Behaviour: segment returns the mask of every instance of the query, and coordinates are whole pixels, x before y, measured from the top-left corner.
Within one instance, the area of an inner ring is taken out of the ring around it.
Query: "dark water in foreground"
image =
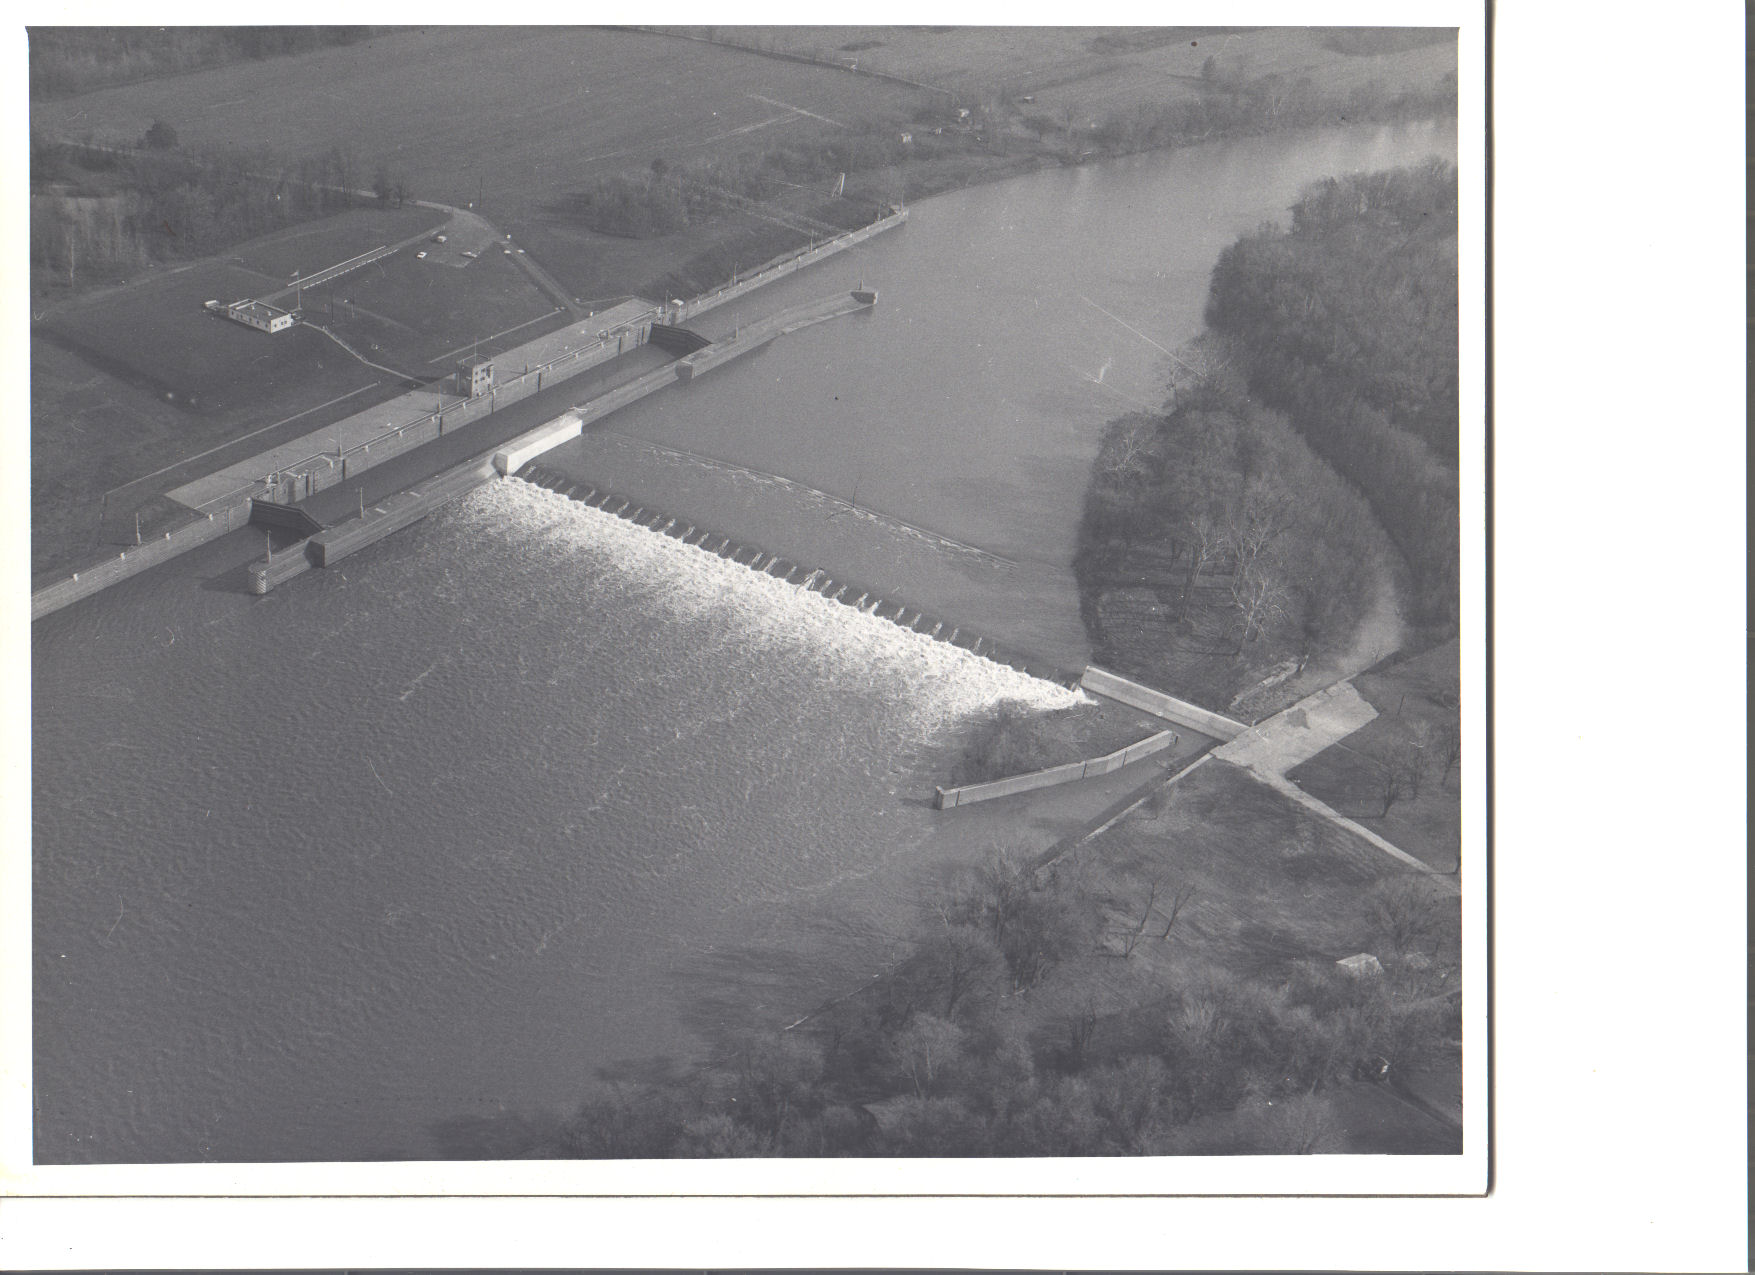
[[[422,1158],[460,1149],[437,1138],[449,1119],[564,1106],[596,1068],[703,1050],[740,1022],[787,1022],[887,960],[925,891],[993,843],[1045,846],[1058,830],[1042,801],[938,816],[926,804],[966,715],[1007,696],[1059,704],[1065,694],[516,482],[501,483],[331,571],[255,599],[221,586],[220,546],[37,623],[33,630],[33,882],[37,1155],[42,1162]],[[835,289],[860,270],[884,289],[878,313],[802,331],[696,385],[666,391],[550,457],[557,466],[970,623],[1026,650],[1075,666],[1084,656],[1068,565],[1085,471],[1105,420],[1156,397],[1165,357],[1123,323],[1169,347],[1193,333],[1216,251],[1324,173],[1454,151],[1431,130],[1370,130],[1272,139],[1032,177],[928,202],[903,231],[749,302],[752,315]],[[1101,806],[1102,791],[1061,798],[1061,812]]]

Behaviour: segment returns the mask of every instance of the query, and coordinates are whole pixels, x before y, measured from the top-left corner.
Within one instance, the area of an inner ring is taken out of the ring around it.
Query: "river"
[[[594,1072],[709,1052],[744,1026],[785,1023],[893,958],[923,897],[997,845],[1039,849],[1115,796],[1116,783],[937,815],[928,804],[969,714],[1006,697],[1050,707],[1069,695],[514,481],[498,483],[356,558],[258,599],[235,590],[243,542],[228,538],[33,626],[33,969],[36,1153],[39,1162],[370,1160],[470,1155],[469,1122],[565,1107]],[[1160,399],[1171,349],[1196,333],[1212,261],[1239,232],[1283,213],[1304,183],[1327,174],[1456,153],[1446,127],[1317,130],[1036,174],[922,202],[905,227],[701,320],[709,333],[864,279],[883,292],[876,310],[791,334],[751,357],[628,408],[545,463],[945,615],[1038,657],[1075,668],[1087,657],[1069,565],[1087,469],[1107,420]]]

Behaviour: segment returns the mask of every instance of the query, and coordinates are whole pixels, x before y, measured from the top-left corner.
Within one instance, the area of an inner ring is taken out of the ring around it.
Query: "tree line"
[[[75,289],[88,280],[106,280],[153,262],[195,259],[283,227],[360,205],[364,169],[358,157],[338,146],[323,154],[289,160],[265,151],[179,150],[174,128],[157,120],[135,148],[102,148],[32,136],[30,258],[37,288]],[[407,183],[380,164],[373,181],[379,203],[398,203],[408,197]]]
[[[1197,97],[1156,104],[1144,103],[1080,121],[1069,108],[1057,116],[1029,115],[1023,121],[1043,142],[1062,134],[1069,149],[1094,156],[1108,156],[1201,143],[1223,137],[1246,136],[1336,122],[1396,122],[1455,113],[1456,78],[1449,72],[1425,90],[1390,90],[1373,80],[1337,93],[1311,77],[1271,73],[1254,76],[1245,62],[1217,53],[1203,63],[1202,78],[1207,90]]]
[[[72,95],[100,88],[214,67],[246,60],[258,60],[359,42],[380,29],[357,26],[309,26],[275,27],[34,27],[29,30],[29,95],[34,100]]]
[[[1421,166],[1328,179],[1308,189],[1293,210],[1290,228],[1269,224],[1226,249],[1214,270],[1206,318],[1237,354],[1251,392],[1286,415],[1311,446],[1361,490],[1413,572],[1412,619],[1446,636],[1456,625],[1459,551],[1457,174],[1453,165],[1435,159]]]
[[[597,232],[633,238],[657,237],[716,220],[774,199],[799,186],[825,187],[841,173],[850,175],[898,164],[911,157],[927,157],[944,149],[943,141],[923,136],[904,144],[901,130],[886,124],[869,124],[819,141],[790,143],[751,152],[736,152],[674,167],[659,157],[644,171],[613,174],[595,180],[562,200],[562,209]]]

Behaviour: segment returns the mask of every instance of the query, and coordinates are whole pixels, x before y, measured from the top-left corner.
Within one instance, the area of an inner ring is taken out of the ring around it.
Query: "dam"
[[[786,333],[868,308],[876,302],[877,292],[863,289],[793,306],[720,342],[711,342],[683,329],[671,329],[696,339],[696,353],[628,381],[517,438],[491,454],[479,456],[367,508],[362,495],[358,517],[316,532],[276,556],[272,551],[248,568],[249,590],[260,595],[314,567],[328,566],[415,522],[495,476],[509,476],[545,452],[579,435],[584,426],[681,379],[686,381],[758,349]],[[653,314],[642,311],[639,317],[650,330]],[[327,486],[344,480],[345,465]],[[287,507],[270,501],[269,508],[282,512]],[[307,491],[309,481],[315,470],[304,472]]]
[[[408,533],[260,599],[239,593],[241,568],[262,540],[217,543],[40,621],[33,635],[32,920],[38,956],[36,1162],[415,1161],[493,1154],[492,1131],[515,1113],[575,1110],[594,1071],[725,1048],[729,1025],[776,1028],[870,978],[920,916],[917,901],[1003,844],[1030,858],[1078,834],[1128,791],[1128,771],[941,813],[930,807],[971,716],[1013,697],[1045,711],[1070,704],[1070,694],[660,536],[526,482],[487,481]],[[923,609],[1075,669],[1089,661],[1068,563],[1097,438],[1126,394],[1152,396],[1162,356],[1078,299],[1083,293],[1175,348],[1197,329],[1214,256],[1323,174],[1425,155],[1434,134],[1357,128],[1056,170],[939,196],[915,208],[906,233],[870,240],[857,267],[883,290],[878,309],[777,341],[695,385],[645,397],[537,463],[780,554]],[[724,328],[858,281],[817,269],[714,311]],[[352,515],[346,489],[316,508]],[[903,522],[984,552],[918,537]]]
[[[571,325],[501,353],[484,376],[480,360],[470,360],[471,376],[459,376],[455,394],[434,386],[418,388],[253,457],[222,468],[166,493],[171,501],[188,509],[186,520],[154,539],[93,563],[32,591],[32,621],[252,522],[253,501],[291,506],[492,415],[497,411],[645,346],[655,328],[680,330],[687,321],[907,222],[908,209],[894,205],[874,222],[797,251],[781,254],[723,287],[688,300],[661,304],[633,296]],[[586,424],[678,378],[688,379],[799,326],[836,315],[753,326],[741,348],[719,352],[679,373],[667,367],[618,387],[584,405]],[[874,303],[877,295],[860,285],[851,308]],[[710,341],[688,332],[689,349],[704,352]]]

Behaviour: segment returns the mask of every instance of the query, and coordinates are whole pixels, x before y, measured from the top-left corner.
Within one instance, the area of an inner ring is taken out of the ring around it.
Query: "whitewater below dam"
[[[748,1026],[779,1026],[868,978],[896,955],[931,892],[997,846],[1037,850],[1114,796],[1099,785],[942,814],[930,809],[971,715],[1008,698],[1050,709],[1071,693],[619,520],[530,483],[504,479],[344,563],[257,598],[240,590],[237,569],[260,545],[225,538],[33,625],[33,1031],[38,1162],[362,1160],[468,1155],[467,1122],[570,1106],[597,1072],[708,1054]],[[1085,656],[1070,565],[1086,474],[1107,420],[1160,396],[1169,348],[1197,332],[1209,271],[1223,244],[1289,206],[1307,180],[1455,152],[1449,131],[1424,126],[1315,131],[1034,175],[921,203],[906,227],[713,316],[723,326],[828,292],[861,273],[883,290],[875,311],[796,333],[696,383],[664,390],[543,463],[970,626],[1024,652],[1076,670]]]

